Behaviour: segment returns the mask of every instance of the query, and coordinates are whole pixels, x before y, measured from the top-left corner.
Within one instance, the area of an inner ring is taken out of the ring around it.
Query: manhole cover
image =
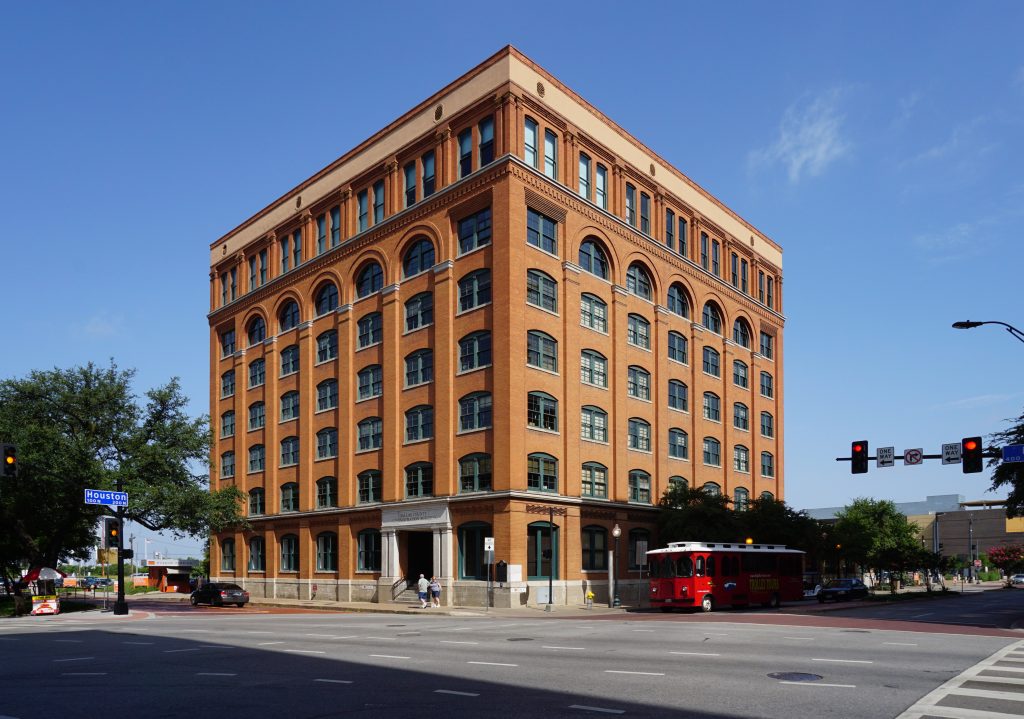
[[[533,641],[533,639],[531,638],[527,638],[515,637],[513,638],[508,638],[507,641]]]
[[[802,682],[817,681],[822,679],[821,675],[807,673],[793,672],[774,672],[767,675],[768,677],[784,681]]]

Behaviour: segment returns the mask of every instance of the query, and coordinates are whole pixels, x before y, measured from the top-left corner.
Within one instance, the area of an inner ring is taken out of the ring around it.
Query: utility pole
[[[969,553],[968,551],[969,559],[969,577],[972,583],[975,577],[974,558],[973,526],[973,516],[969,514]]]

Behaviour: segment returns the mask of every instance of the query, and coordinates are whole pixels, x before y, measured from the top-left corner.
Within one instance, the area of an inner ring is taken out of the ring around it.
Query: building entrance
[[[434,574],[433,561],[433,531],[411,531],[405,533],[407,537],[405,575],[410,582],[414,583],[421,573],[428,579]]]

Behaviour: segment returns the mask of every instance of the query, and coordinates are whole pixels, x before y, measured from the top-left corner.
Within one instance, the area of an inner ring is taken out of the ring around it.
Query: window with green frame
[[[221,544],[222,561],[221,562],[221,569],[227,571],[235,571],[235,539],[224,539]]]
[[[282,536],[280,546],[280,570],[283,572],[293,572],[298,571],[299,562],[298,545],[298,536],[291,534]]]
[[[596,526],[586,526],[581,531],[582,567],[583,571],[607,571],[607,557],[608,553],[607,544],[607,531],[604,527]]]
[[[317,536],[316,544],[317,548],[316,563],[316,571],[320,571],[324,572],[337,570],[337,534],[330,532],[326,532]]]
[[[379,572],[381,568],[381,534],[379,530],[373,529],[360,531],[357,538],[358,547],[357,571],[364,572]]]
[[[527,567],[529,580],[554,579],[559,579],[558,552],[558,525],[552,525],[548,522],[535,522],[527,526]]]
[[[476,580],[483,581],[487,579],[487,567],[485,563],[484,546],[484,538],[492,535],[491,525],[483,522],[471,522],[458,527],[458,547],[459,575],[461,579]]]

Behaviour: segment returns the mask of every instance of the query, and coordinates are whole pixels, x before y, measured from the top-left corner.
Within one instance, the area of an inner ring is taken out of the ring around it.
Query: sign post
[[[84,489],[84,503],[89,504],[102,505],[115,507],[115,515],[117,524],[116,537],[116,547],[110,547],[117,552],[117,598],[114,603],[113,614],[118,615],[128,615],[128,610],[125,598],[123,542],[124,509],[128,507],[128,493],[121,491],[121,480],[117,479],[117,491],[110,491],[91,489]],[[106,595],[104,602],[106,606]]]
[[[487,595],[485,601],[485,610],[486,612],[493,603],[493,584],[494,550],[495,541],[493,537],[484,537],[484,544],[485,562],[487,566]]]

